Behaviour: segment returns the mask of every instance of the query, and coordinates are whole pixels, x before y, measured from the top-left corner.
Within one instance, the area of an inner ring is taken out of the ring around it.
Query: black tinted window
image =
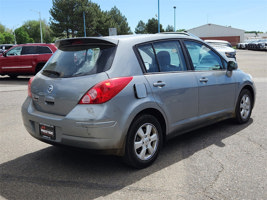
[[[72,48],[73,47],[68,47],[63,50],[58,49],[53,55],[46,65],[42,73],[47,76],[58,77],[70,77],[87,75],[99,73],[108,70],[111,66],[115,52],[115,46],[95,45],[92,47],[88,46],[86,47],[84,46]]]
[[[37,53],[40,54],[51,54],[52,52],[48,47],[44,46],[38,46],[37,49]]]
[[[21,55],[33,54],[37,54],[37,46],[26,46],[22,47]]]

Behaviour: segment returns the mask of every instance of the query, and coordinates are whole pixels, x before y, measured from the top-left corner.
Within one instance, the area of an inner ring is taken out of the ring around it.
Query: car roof
[[[18,44],[15,46],[46,46],[55,45],[52,43],[28,43],[24,44]]]
[[[127,43],[132,46],[141,43],[143,43],[157,40],[174,39],[179,39],[184,38],[199,40],[196,38],[192,37],[185,34],[167,34],[160,33],[156,34],[145,34],[125,35],[112,36],[96,37],[90,37],[76,38],[57,40],[54,44],[59,48],[65,44],[69,44],[69,42],[78,44],[79,41],[83,41],[94,42],[98,41],[99,42],[110,43],[116,45],[120,42]],[[200,42],[202,40],[200,39],[199,39]]]

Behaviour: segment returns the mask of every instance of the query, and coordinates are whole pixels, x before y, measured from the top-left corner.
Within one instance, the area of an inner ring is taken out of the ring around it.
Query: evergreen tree
[[[135,29],[135,33],[138,34],[142,34],[147,33],[146,29],[146,25],[141,19],[138,23],[137,27]]]
[[[148,33],[158,33],[158,20],[154,18],[150,19],[149,19],[146,25],[146,29]],[[164,32],[164,28],[163,30],[161,23],[160,25],[160,32]]]

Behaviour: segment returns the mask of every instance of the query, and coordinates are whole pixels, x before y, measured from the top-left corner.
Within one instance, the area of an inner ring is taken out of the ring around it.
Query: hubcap
[[[248,115],[249,116],[251,108],[251,103],[250,98],[246,93],[242,98],[240,104],[240,114],[242,118],[243,119],[247,119]]]
[[[158,137],[158,132],[156,128],[153,124],[147,123],[146,123],[139,128],[135,135],[134,145],[134,149],[137,157],[142,160],[147,160],[151,158],[154,154],[157,151],[159,138]]]

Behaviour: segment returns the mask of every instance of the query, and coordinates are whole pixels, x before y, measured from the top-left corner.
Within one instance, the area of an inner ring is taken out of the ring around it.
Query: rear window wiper
[[[48,74],[52,74],[58,77],[62,74],[61,73],[56,71],[50,70],[43,70],[44,73]]]

